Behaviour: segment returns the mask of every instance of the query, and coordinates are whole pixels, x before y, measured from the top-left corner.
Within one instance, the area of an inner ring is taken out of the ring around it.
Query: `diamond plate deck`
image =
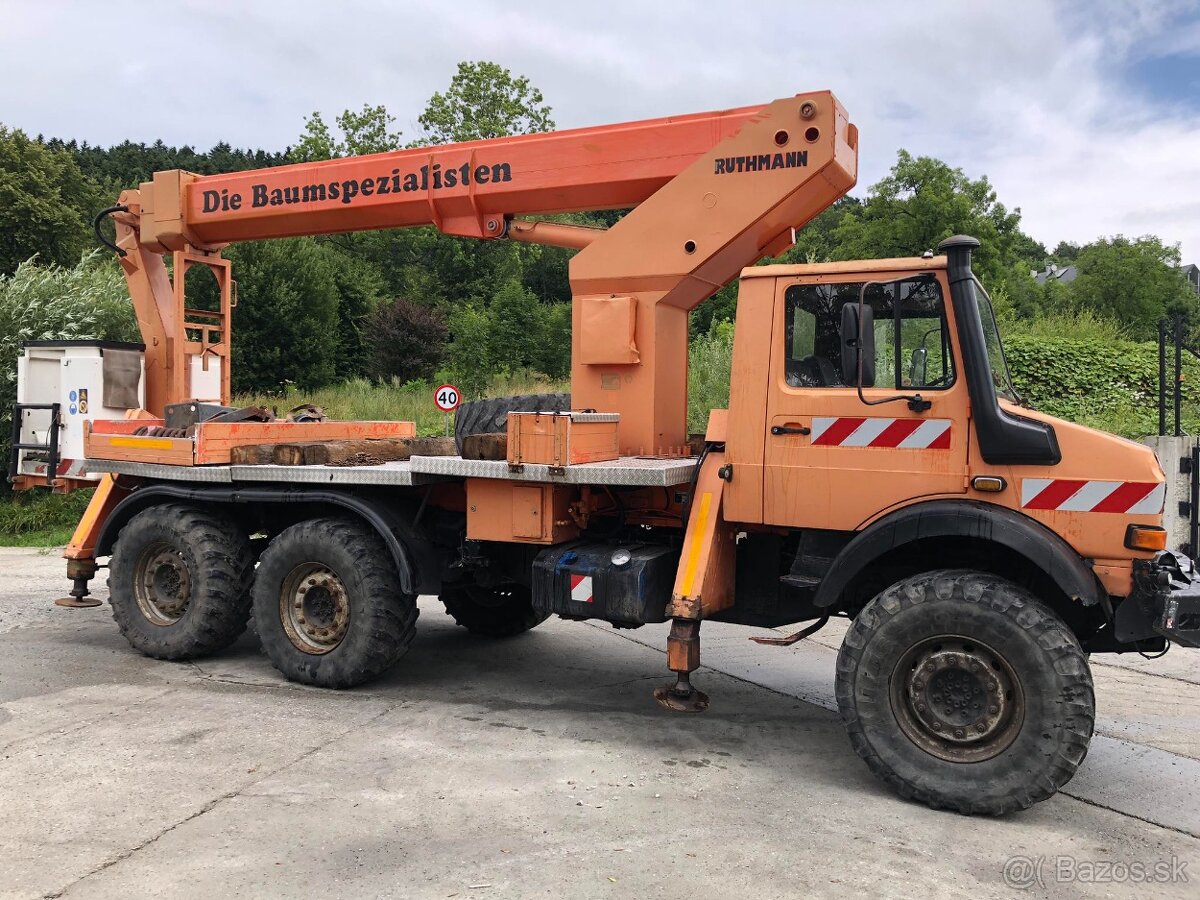
[[[232,483],[230,466],[183,466],[111,460],[87,459],[84,464],[87,472],[102,472],[165,480],[210,483]]]
[[[486,478],[518,481],[592,485],[669,487],[690,482],[695,463],[695,458],[674,458],[624,457],[611,461],[573,465],[559,470],[543,464],[527,464],[513,472],[506,461],[465,460],[460,457],[415,457],[408,461],[388,462],[371,466],[280,466],[276,465],[184,466],[104,460],[87,460],[87,470],[155,479],[188,482],[219,483],[270,482],[276,483],[409,486],[427,484],[454,478]]]
[[[512,471],[505,460],[465,460],[460,457],[413,457],[411,463],[414,472],[456,477],[503,479],[507,480],[592,485],[669,487],[690,482],[695,465],[696,458],[622,457],[616,460],[573,465],[558,469],[542,464],[524,464],[519,471]]]
[[[90,471],[114,473],[146,478],[186,482],[227,483],[264,482],[297,484],[341,484],[407,486],[432,483],[446,479],[435,475],[413,474],[408,462],[389,462],[372,466],[337,467],[316,465],[312,466],[243,465],[225,466],[176,466],[122,461],[88,460],[86,465]]]

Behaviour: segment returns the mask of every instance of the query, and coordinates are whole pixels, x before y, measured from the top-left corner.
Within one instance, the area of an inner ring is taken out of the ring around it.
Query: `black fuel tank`
[[[623,544],[578,541],[547,548],[536,556],[533,569],[533,607],[537,610],[575,618],[593,618],[629,626],[665,622],[679,557],[679,549],[659,545]]]

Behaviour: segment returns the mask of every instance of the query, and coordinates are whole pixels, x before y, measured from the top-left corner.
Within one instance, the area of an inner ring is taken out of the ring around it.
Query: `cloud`
[[[833,88],[863,134],[859,194],[886,172],[899,148],[944,159],[974,175],[988,174],[1006,205],[1021,207],[1027,231],[1048,244],[1115,233],[1152,233],[1183,244],[1185,260],[1200,260],[1200,218],[1195,214],[1200,175],[1200,114],[1180,88],[1139,83],[1137,65],[1148,58],[1200,53],[1200,3],[1020,0],[991,4],[933,0],[917,5],[883,1],[848,4],[761,1],[749,4],[614,0],[602,5],[528,0],[520,5],[482,0],[418,0],[392,6],[356,0],[240,3],[192,0],[178,5],[134,1],[120,18],[103,4],[8,4],[0,37],[0,121],[31,131],[107,144],[127,138],[207,147],[222,139],[240,146],[278,148],[295,141],[307,113],[384,102],[410,137],[429,94],[446,86],[459,59],[496,59],[541,87],[561,128],[757,103],[802,90]]]

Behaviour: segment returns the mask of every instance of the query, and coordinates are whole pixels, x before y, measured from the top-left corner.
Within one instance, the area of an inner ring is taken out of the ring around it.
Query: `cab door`
[[[955,345],[949,295],[940,273],[899,272],[864,275],[818,275],[779,280],[775,299],[774,332],[766,408],[763,499],[764,523],[790,527],[855,530],[877,514],[920,498],[965,493],[969,434],[967,391]],[[865,382],[860,400],[852,342],[847,365],[843,365],[843,346],[856,336],[842,334],[843,307],[850,303],[857,308],[863,283],[868,281],[864,304],[872,318],[874,377],[864,359]],[[923,404],[901,399],[919,393]]]

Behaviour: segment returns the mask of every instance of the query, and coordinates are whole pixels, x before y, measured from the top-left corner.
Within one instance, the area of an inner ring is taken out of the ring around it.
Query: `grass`
[[[42,488],[19,493],[0,501],[0,546],[31,547],[65,545],[69,540],[73,530],[91,498],[92,490],[82,490],[67,494],[54,494]]]
[[[307,392],[290,387],[284,394],[244,394],[234,398],[234,406],[260,405],[275,409],[280,416],[296,405],[312,403],[322,408],[330,418],[344,420],[387,421],[414,421],[419,435],[430,436],[444,434],[446,417],[433,404],[434,383],[393,381],[380,384],[359,378]],[[522,394],[570,391],[569,385],[529,375],[493,379],[485,396],[494,397]]]

